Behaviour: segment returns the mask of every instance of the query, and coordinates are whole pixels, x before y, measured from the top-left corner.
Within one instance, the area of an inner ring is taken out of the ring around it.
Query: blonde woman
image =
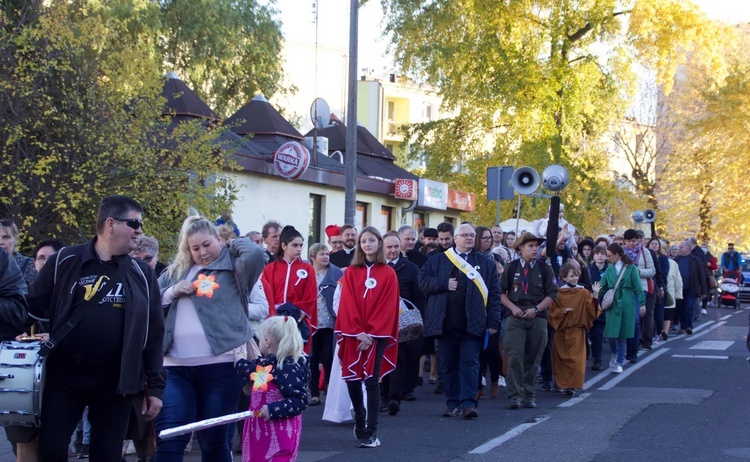
[[[254,335],[248,317],[248,301],[251,290],[260,276],[265,265],[263,250],[246,238],[234,239],[229,247],[221,245],[213,222],[199,216],[191,216],[184,221],[180,234],[178,251],[173,263],[159,279],[163,305],[166,311],[166,328],[164,342],[165,359],[164,364],[169,373],[164,398],[164,407],[155,423],[156,431],[234,412],[242,385],[242,379],[234,372],[235,353]],[[232,456],[228,440],[229,424],[200,431],[198,435],[203,461],[232,462]],[[156,460],[182,461],[185,447],[191,435],[184,435],[157,441]]]

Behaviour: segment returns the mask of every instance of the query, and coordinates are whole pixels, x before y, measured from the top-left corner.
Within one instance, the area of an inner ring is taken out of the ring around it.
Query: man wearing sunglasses
[[[51,339],[42,346],[46,354],[46,384],[43,397],[44,407],[39,434],[39,460],[66,460],[68,443],[85,406],[89,406],[89,420],[95,437],[91,439],[90,456],[92,460],[120,462],[122,443],[131,409],[136,402],[146,420],[152,420],[161,408],[161,399],[166,383],[163,368],[163,347],[164,325],[160,293],[154,270],[144,261],[131,258],[128,254],[137,248],[137,239],[143,234],[142,208],[136,200],[123,196],[110,196],[103,199],[97,215],[96,237],[86,244],[63,248],[42,269],[39,276],[29,288],[28,301],[31,313],[38,317],[49,317]]]

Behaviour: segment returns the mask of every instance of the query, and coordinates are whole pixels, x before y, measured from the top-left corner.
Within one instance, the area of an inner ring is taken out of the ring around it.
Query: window
[[[419,230],[419,228],[423,226],[427,226],[426,223],[427,223],[425,214],[424,213],[414,212],[413,215],[413,227],[415,230]]]
[[[323,196],[315,194],[309,194],[309,224],[307,242],[308,247],[313,244],[321,242],[322,205],[323,200]]]
[[[359,234],[368,224],[367,218],[368,210],[368,204],[363,202],[356,202],[355,225],[356,229]]]
[[[455,226],[454,219],[455,218],[451,217],[445,216],[443,221],[449,223],[454,224]]]
[[[381,206],[381,222],[379,227],[379,231],[383,234],[387,233],[388,231],[392,229],[392,224],[393,208],[386,206]]]
[[[424,116],[427,121],[432,121],[433,119],[433,115],[432,117],[433,112],[433,108],[432,104],[427,104],[424,109]]]
[[[387,119],[392,122],[395,118],[395,102],[393,101],[388,101],[387,104]]]

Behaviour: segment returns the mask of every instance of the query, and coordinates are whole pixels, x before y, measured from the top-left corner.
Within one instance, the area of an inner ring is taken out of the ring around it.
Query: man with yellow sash
[[[439,343],[438,356],[441,379],[444,385],[447,407],[443,414],[447,417],[462,416],[467,419],[478,418],[476,397],[479,369],[479,354],[487,337],[497,332],[501,325],[500,281],[494,262],[474,250],[476,234],[471,225],[461,224],[454,232],[455,246],[429,258],[422,268],[419,277],[419,286],[428,297],[423,332],[424,337],[437,337]]]
[[[508,371],[506,377],[507,391],[510,401],[509,409],[518,409],[522,406],[528,408],[536,408],[535,390],[539,365],[547,343],[547,309],[556,299],[558,290],[554,280],[554,274],[548,265],[537,259],[538,247],[545,240],[525,231],[516,242],[516,249],[521,257],[506,265],[501,282],[502,292],[502,303],[505,307],[505,327],[504,345],[508,358]]]

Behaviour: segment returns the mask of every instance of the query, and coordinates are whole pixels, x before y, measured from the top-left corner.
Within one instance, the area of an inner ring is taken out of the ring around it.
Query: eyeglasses
[[[149,263],[154,259],[154,256],[150,255],[147,255],[141,258],[141,259],[146,262]]]
[[[129,227],[135,230],[142,229],[143,227],[143,223],[142,221],[138,219],[133,219],[121,218],[111,217],[116,221],[121,222],[126,224]]]
[[[472,239],[476,237],[476,234],[474,233],[461,233],[456,236],[463,238],[472,238]]]
[[[484,240],[491,240],[494,238],[491,236],[485,236],[480,239]]]
[[[47,260],[48,258],[48,256],[44,255],[39,255],[34,259],[37,261],[42,262]]]

